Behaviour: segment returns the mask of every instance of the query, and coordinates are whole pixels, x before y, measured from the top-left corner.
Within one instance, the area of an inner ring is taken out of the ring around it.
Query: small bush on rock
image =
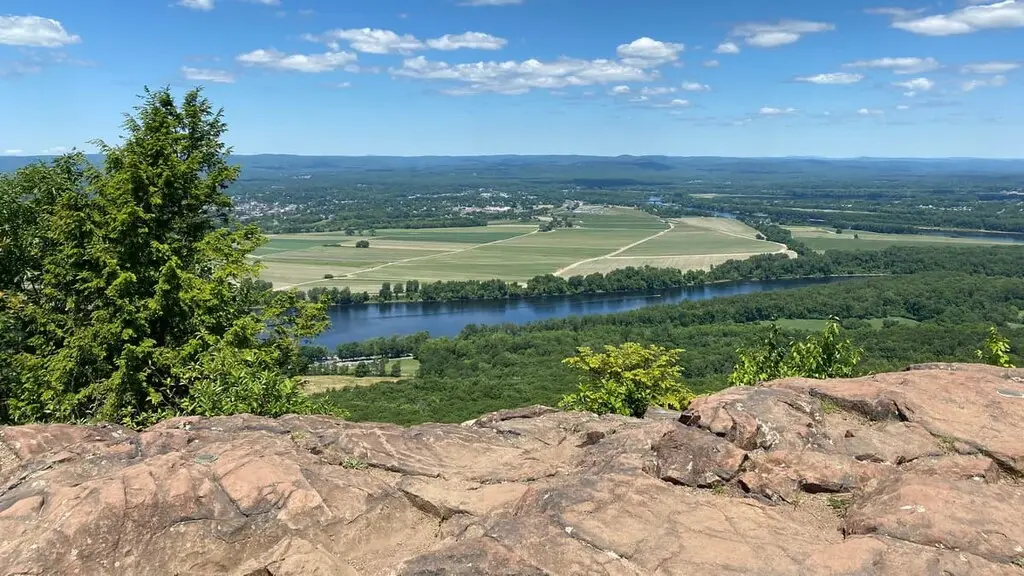
[[[605,353],[597,353],[588,347],[577,348],[577,355],[563,360],[564,364],[582,372],[581,382],[577,392],[563,398],[559,405],[562,409],[594,412],[599,415],[611,413],[642,418],[651,405],[683,410],[695,396],[682,381],[682,369],[678,363],[682,350],[670,350],[657,346],[644,346],[630,341],[620,346],[604,346]]]
[[[801,377],[819,379],[854,377],[863,352],[851,344],[849,340],[840,338],[840,324],[838,318],[830,318],[821,334],[810,336],[802,341],[787,341],[773,323],[754,347],[737,351],[739,359],[728,381],[732,386],[752,386],[761,382],[790,377]]]

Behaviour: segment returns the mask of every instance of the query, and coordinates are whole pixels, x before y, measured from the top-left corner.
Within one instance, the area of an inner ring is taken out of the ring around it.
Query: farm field
[[[812,250],[821,251],[833,249],[840,250],[878,250],[894,246],[963,244],[964,245],[1002,245],[1013,244],[1009,240],[974,238],[962,238],[905,234],[885,234],[854,230],[844,230],[842,234],[836,234],[833,229],[817,227],[797,226],[788,226],[794,237],[802,241]]]
[[[693,269],[706,269],[733,259],[744,259],[760,254],[786,251],[786,246],[756,239],[757,231],[736,220],[717,218],[695,217],[671,220],[672,228],[633,246],[627,246],[619,252],[579,262],[558,272],[560,276],[585,275],[597,272],[605,273],[615,269],[631,266],[675,267],[686,270]]]
[[[641,265],[702,269],[728,260],[783,250],[784,246],[754,239],[757,232],[737,221],[713,218],[686,218],[668,222],[638,210],[617,207],[585,206],[571,216],[578,227],[539,233],[535,224],[506,224],[487,227],[376,231],[374,236],[346,236],[342,232],[274,235],[256,254],[265,266],[260,278],[272,282],[276,288],[348,287],[354,291],[376,292],[383,282],[504,279],[523,282],[535,276],[552,273],[567,276]],[[356,241],[368,240],[371,248],[355,248]]]

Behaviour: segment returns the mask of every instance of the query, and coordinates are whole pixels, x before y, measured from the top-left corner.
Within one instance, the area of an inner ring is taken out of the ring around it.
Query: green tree
[[[791,377],[802,377],[819,379],[853,377],[863,352],[851,344],[849,340],[840,338],[840,322],[834,317],[829,320],[821,334],[809,336],[803,341],[786,341],[774,324],[768,327],[755,347],[737,350],[739,358],[728,380],[731,386],[753,386],[765,381]]]
[[[783,366],[783,373],[788,377],[802,377],[818,379],[845,378],[854,376],[863,352],[848,340],[840,337],[840,321],[833,317],[828,322],[820,335],[813,335],[792,345]]]
[[[368,248],[371,246],[370,245],[369,241],[365,240],[360,240],[355,243],[355,247],[358,248]]]
[[[213,415],[242,411],[268,415],[323,410],[303,395],[296,369],[302,365],[299,343],[327,327],[325,306],[299,300],[295,293],[267,293],[251,281],[260,268],[246,257],[266,241],[256,227],[236,225],[229,217],[232,204],[224,189],[238,178],[239,169],[226,163],[231,150],[221,141],[226,129],[222,116],[197,89],[187,93],[179,105],[168,89],[146,90],[134,115],[125,115],[123,142],[116,146],[95,142],[105,159],[101,167],[89,165],[82,154],[70,154],[47,164],[37,163],[0,178],[0,369],[0,418],[9,423],[111,421],[139,427],[169,416],[185,414]]]
[[[981,361],[990,365],[1006,368],[1015,368],[1009,356],[1010,348],[1010,344],[1009,340],[1000,334],[997,328],[993,326],[989,329],[987,337],[981,348],[975,352],[976,357]]]
[[[402,376],[402,370],[401,361],[397,360],[392,363],[390,370],[390,376],[397,378]]]
[[[371,368],[369,364],[365,362],[360,362],[355,365],[354,372],[353,372],[355,377],[365,377],[370,376],[371,372]]]
[[[734,386],[746,386],[755,385],[760,382],[769,381],[783,377],[783,365],[791,343],[784,338],[776,324],[771,323],[759,337],[757,343],[754,347],[737,350],[739,359],[733,371],[729,377],[729,385]]]
[[[605,346],[603,353],[597,353],[588,347],[577,348],[577,356],[566,358],[562,363],[583,373],[578,391],[563,398],[559,405],[562,409],[586,411],[602,414],[612,413],[642,418],[651,405],[670,407],[681,409],[686,407],[694,396],[682,381],[682,369],[678,363],[682,350],[670,350],[657,346],[644,346],[638,343],[628,342],[618,346]]]
[[[383,282],[378,292],[378,299],[382,302],[387,302],[393,299],[394,294],[390,282]]]

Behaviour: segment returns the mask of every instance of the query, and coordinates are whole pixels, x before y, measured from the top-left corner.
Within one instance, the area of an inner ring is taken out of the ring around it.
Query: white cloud
[[[719,60],[711,59],[703,62],[702,65],[705,67],[711,68],[718,67],[720,64]]]
[[[673,99],[665,103],[656,105],[657,107],[662,108],[688,108],[691,104],[688,99]]]
[[[791,44],[799,40],[805,34],[829,31],[835,29],[834,24],[818,22],[797,20],[783,20],[776,23],[750,23],[739,25],[733,29],[732,34],[744,38],[745,43],[752,46],[763,48],[768,48]]]
[[[969,92],[982,87],[1001,87],[1006,85],[1007,81],[1006,77],[1002,75],[997,75],[987,79],[977,79],[968,81],[962,84],[962,90],[965,92]]]
[[[1005,0],[994,3],[978,3],[944,14],[938,14],[912,19],[896,19],[890,26],[916,34],[931,36],[942,36],[967,34],[989,29],[1024,27],[1024,2],[1017,0]]]
[[[791,107],[787,108],[783,108],[769,107],[766,106],[759,109],[759,115],[770,116],[774,116],[778,115],[791,114],[796,112],[796,109]]]
[[[614,87],[610,91],[610,93],[617,95],[629,94],[632,91],[628,85],[619,85]]]
[[[1003,74],[1019,68],[1021,64],[1014,62],[1002,62],[995,61],[988,62],[968,64],[961,67],[962,74]]]
[[[939,62],[931,57],[924,58],[914,57],[886,57],[870,60],[863,60],[845,64],[842,66],[850,68],[866,68],[887,69],[896,74],[914,74],[934,70],[940,67]]]
[[[433,49],[442,50],[474,49],[485,50],[498,50],[502,48],[507,44],[507,40],[489,34],[477,32],[464,32],[466,33],[453,35],[447,34],[439,38],[426,40],[426,45]]]
[[[897,105],[896,108],[898,110],[907,110],[911,107],[910,106],[903,104],[899,105]]]
[[[23,154],[23,150],[19,149],[9,149],[3,151],[2,155],[12,156],[17,155]]]
[[[617,53],[621,60],[628,65],[642,68],[653,67],[678,60],[678,55],[686,49],[683,44],[658,41],[648,37],[642,37],[628,44],[622,44],[617,47]]]
[[[444,51],[464,49],[497,50],[502,48],[508,43],[505,39],[481,32],[467,32],[459,34],[449,34],[439,37],[422,41],[412,35],[399,33],[384,29],[362,28],[358,29],[334,29],[318,35],[308,34],[304,36],[306,40],[325,44],[333,52],[341,49],[341,42],[345,42],[354,50],[365,53],[378,54],[391,54],[396,53],[406,55],[429,48]]]
[[[920,77],[905,81],[892,83],[893,85],[907,90],[913,93],[929,91],[935,86],[935,82],[925,77]],[[914,94],[906,94],[910,96]]]
[[[681,88],[686,91],[697,92],[706,91],[710,91],[711,89],[709,85],[698,83],[700,82],[682,82]]]
[[[881,7],[879,8],[870,8],[865,10],[865,13],[879,15],[889,16],[895,20],[905,20],[913,18],[924,12],[924,9],[909,9],[897,7]]]
[[[72,149],[65,146],[55,146],[57,147],[48,148],[41,151],[41,155],[62,155],[68,153]]]
[[[222,83],[234,83],[235,80],[232,74],[226,71],[211,69],[194,68],[185,66],[181,70],[186,79],[190,80],[207,82]]]
[[[356,61],[357,55],[347,52],[330,52],[319,54],[285,54],[273,49],[259,49],[248,53],[237,56],[236,60],[244,65],[270,68],[279,70],[296,71],[308,73],[317,73],[330,71],[342,68]]]
[[[628,100],[631,102],[639,103],[641,102],[645,102],[649,100],[649,97],[645,95],[641,95],[639,96],[633,97]]]
[[[884,115],[884,111],[877,109],[860,108],[857,112],[858,115],[863,116],[879,116]]]
[[[178,4],[186,8],[204,11],[214,10],[215,4],[214,0],[180,0]]]
[[[212,11],[215,7],[215,0],[179,0],[177,4],[186,8],[203,11]],[[249,3],[258,4],[268,6],[281,6],[281,0],[242,0]]]
[[[67,32],[59,21],[52,19],[35,16],[0,16],[0,45],[6,45],[36,47],[53,48],[81,42],[81,38],[77,35]]]
[[[641,90],[641,94],[649,96],[656,96],[670,94],[675,92],[677,90],[673,87],[645,87]]]
[[[455,90],[464,93],[488,92],[506,94],[523,94],[534,88],[551,89],[560,89],[565,87],[652,81],[657,78],[657,72],[622,62],[603,59],[589,60],[566,58],[548,62],[532,59],[523,61],[485,62],[450,64],[445,62],[428,60],[422,56],[405,59],[400,67],[389,69],[392,76],[418,79],[461,82],[469,86]]]
[[[840,72],[825,73],[804,77],[797,77],[795,81],[826,85],[845,85],[857,83],[863,79],[863,75],[859,74]]]
[[[731,42],[723,42],[717,46],[714,50],[715,53],[722,54],[736,54],[740,52],[740,48],[735,43]]]
[[[407,54],[425,48],[425,44],[413,36],[406,34],[399,34],[390,30],[366,28],[359,29],[339,29],[331,30],[320,35],[306,35],[305,39],[324,43],[333,51],[340,51],[339,41],[346,41],[351,48],[359,52],[375,54],[387,54],[394,53]]]
[[[465,0],[459,4],[465,6],[492,6],[515,5],[522,4],[524,0]]]

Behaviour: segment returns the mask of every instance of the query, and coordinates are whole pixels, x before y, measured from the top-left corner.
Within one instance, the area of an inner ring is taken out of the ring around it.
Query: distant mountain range
[[[969,174],[1024,174],[1024,159],[988,159],[966,158],[929,159],[907,158],[862,158],[836,159],[808,157],[760,158],[641,156],[529,156],[525,155],[400,157],[396,156],[307,156],[272,154],[234,156],[231,160],[243,167],[243,179],[250,179],[331,173],[442,173],[471,175],[476,171],[492,176],[518,176],[529,170],[545,177],[587,174],[592,171],[606,177],[611,173],[624,178],[635,177],[669,179],[730,174],[789,174],[827,170],[854,174],[866,172],[897,175],[946,173]],[[12,171],[32,162],[47,160],[53,156],[0,156],[0,172]],[[90,162],[102,162],[102,155],[89,155]]]

